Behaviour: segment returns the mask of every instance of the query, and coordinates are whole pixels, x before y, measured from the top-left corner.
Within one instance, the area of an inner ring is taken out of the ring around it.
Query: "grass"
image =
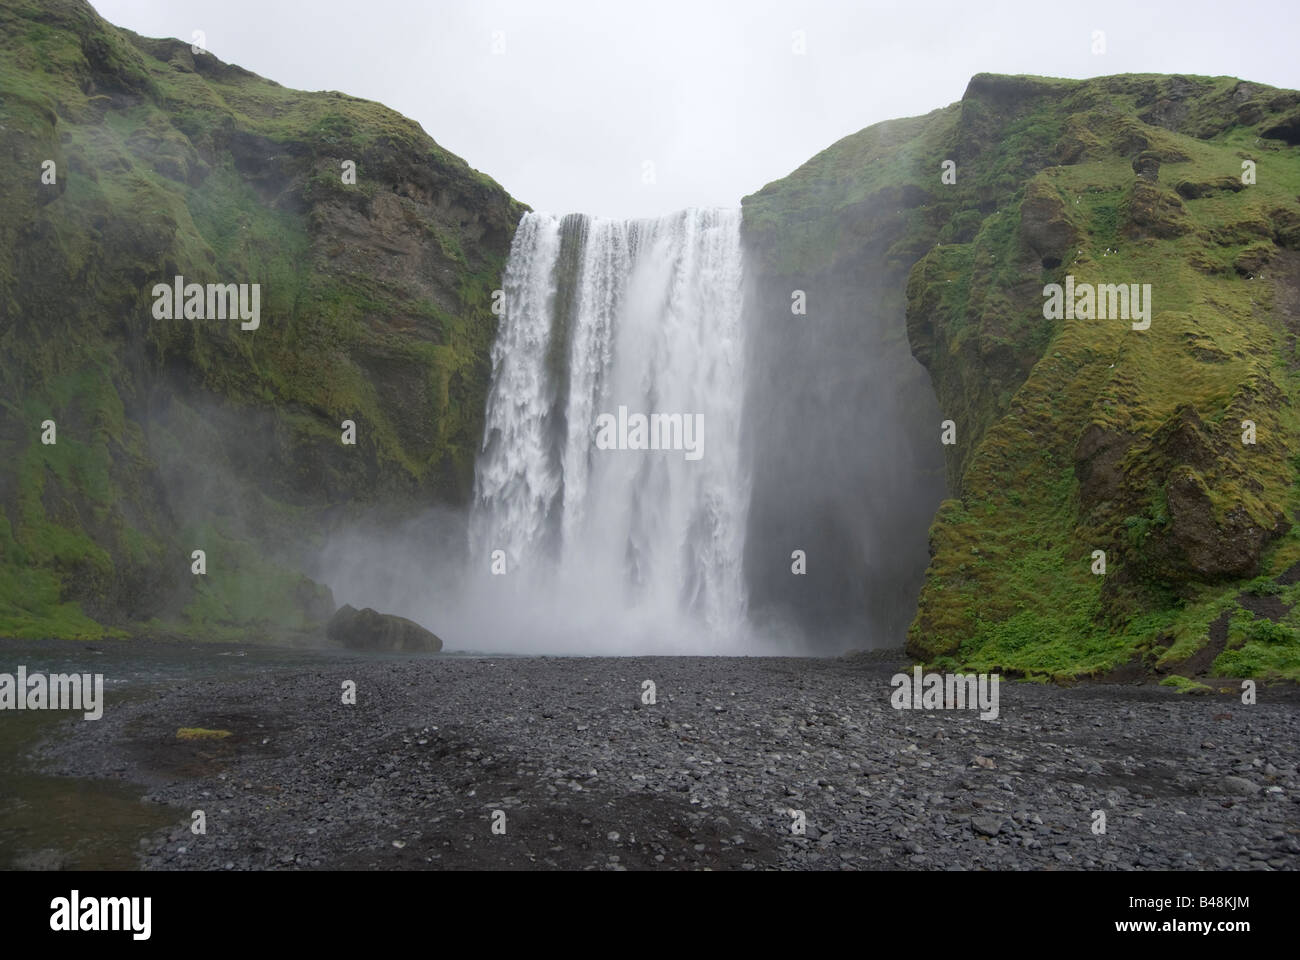
[[[1179,694],[1200,694],[1212,692],[1212,688],[1206,685],[1179,675],[1172,675],[1163,679],[1159,685],[1173,687]]]

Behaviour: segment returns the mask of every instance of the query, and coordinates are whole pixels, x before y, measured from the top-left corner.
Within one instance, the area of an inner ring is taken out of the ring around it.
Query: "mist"
[[[434,509],[399,527],[366,524],[331,536],[318,572],[337,600],[411,618],[438,633],[448,650],[526,654],[603,655],[829,655],[866,647],[899,647],[912,616],[926,558],[926,529],[943,492],[943,460],[937,446],[938,412],[927,378],[902,339],[901,302],[886,300],[884,268],[808,278],[809,316],[792,316],[787,280],[764,273],[755,254],[744,251],[739,210],[689,211],[665,218],[627,221],[527,213],[517,232],[504,280],[506,304],[492,358],[493,372],[472,504],[464,510]],[[614,411],[699,418],[705,429],[698,463],[683,449],[599,449],[595,425]]]

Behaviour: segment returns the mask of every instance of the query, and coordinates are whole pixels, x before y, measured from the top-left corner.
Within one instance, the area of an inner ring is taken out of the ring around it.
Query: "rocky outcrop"
[[[330,642],[355,650],[373,652],[439,652],[442,648],[442,641],[433,633],[411,620],[366,608],[359,610],[345,603],[328,622],[326,633]]]

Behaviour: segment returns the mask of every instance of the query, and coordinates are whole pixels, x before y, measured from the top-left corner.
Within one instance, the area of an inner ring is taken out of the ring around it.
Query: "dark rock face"
[[[1059,196],[1046,190],[1039,184],[1033,184],[1026,190],[1026,197],[1020,207],[1020,229],[1023,248],[1028,255],[1026,263],[1030,265],[1034,262],[1059,265],[1073,254],[1078,238],[1077,228],[1071,223]]]
[[[1123,478],[1123,462],[1133,439],[1113,430],[1107,430],[1101,424],[1091,423],[1082,433],[1074,453],[1075,475],[1079,485],[1081,510],[1085,512],[1100,503],[1118,498],[1124,493]]]
[[[1135,570],[1152,579],[1173,582],[1210,582],[1256,575],[1264,547],[1290,528],[1281,511],[1254,517],[1244,509],[1217,510],[1210,490],[1243,481],[1228,468],[1234,444],[1239,444],[1236,434],[1216,439],[1213,427],[1207,425],[1191,405],[1183,405],[1146,441],[1133,444],[1129,471],[1113,475],[1112,495],[1121,509],[1138,513],[1143,502],[1142,485],[1160,482],[1167,509],[1132,555]],[[1083,504],[1094,491],[1095,472],[1080,478]],[[1117,586],[1130,579],[1127,573],[1117,579]],[[1085,433],[1080,453],[1090,435]]]
[[[1135,239],[1146,237],[1166,238],[1178,236],[1189,232],[1186,211],[1178,196],[1171,192],[1163,190],[1144,179],[1134,181],[1129,198],[1129,221],[1125,232],[1128,237]]]
[[[1238,193],[1245,188],[1239,177],[1224,176],[1205,181],[1180,180],[1175,188],[1179,195],[1186,199],[1194,200],[1224,192]]]
[[[439,652],[442,648],[442,639],[413,621],[398,616],[380,613],[370,608],[358,610],[350,605],[343,605],[330,620],[326,629],[328,639],[349,649],[373,652]]]
[[[1263,130],[1263,136],[1284,140],[1288,145],[1294,146],[1300,143],[1300,111],[1295,111]]]
[[[762,196],[747,200],[744,240],[750,278],[746,298],[748,331],[745,442],[754,455],[745,567],[752,615],[760,622],[798,625],[816,652],[832,652],[849,638],[859,646],[897,642],[911,618],[926,559],[926,527],[943,494],[943,453],[934,441],[941,419],[925,374],[898,333],[905,326],[903,292],[911,255],[890,256],[907,245],[906,217],[926,199],[922,190],[885,187],[851,203],[814,213],[821,218],[814,233],[835,238],[818,248],[809,266],[791,267],[788,232],[765,230],[760,211],[767,205]],[[796,289],[807,293],[808,315],[792,315],[791,296]],[[792,574],[792,552],[806,550],[806,572]]]
[[[1171,522],[1169,537],[1176,561],[1181,560],[1190,574],[1203,581],[1251,576],[1257,572],[1263,545],[1286,529],[1286,525],[1280,516],[1274,529],[1265,529],[1254,523],[1246,512],[1238,509],[1228,511],[1221,522],[1216,522],[1214,507],[1207,485],[1195,471],[1183,469],[1170,479],[1165,490]],[[1183,572],[1175,567],[1174,575]]]
[[[1150,151],[1143,150],[1133,161],[1132,165],[1135,173],[1144,180],[1153,183],[1157,182],[1159,178],[1160,157]]]

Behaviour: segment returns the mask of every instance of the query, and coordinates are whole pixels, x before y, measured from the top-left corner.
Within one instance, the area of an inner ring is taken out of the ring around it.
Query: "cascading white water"
[[[480,603],[473,647],[527,652],[682,653],[748,653],[742,562],[750,483],[748,467],[740,461],[740,424],[743,389],[742,269],[739,210],[693,210],[660,219],[632,221],[527,213],[517,229],[506,272],[505,307],[492,356],[493,374],[470,523],[471,553],[487,603]],[[622,406],[628,414],[697,416],[703,428],[698,460],[682,449],[601,449],[596,442],[601,414],[617,417]]]

